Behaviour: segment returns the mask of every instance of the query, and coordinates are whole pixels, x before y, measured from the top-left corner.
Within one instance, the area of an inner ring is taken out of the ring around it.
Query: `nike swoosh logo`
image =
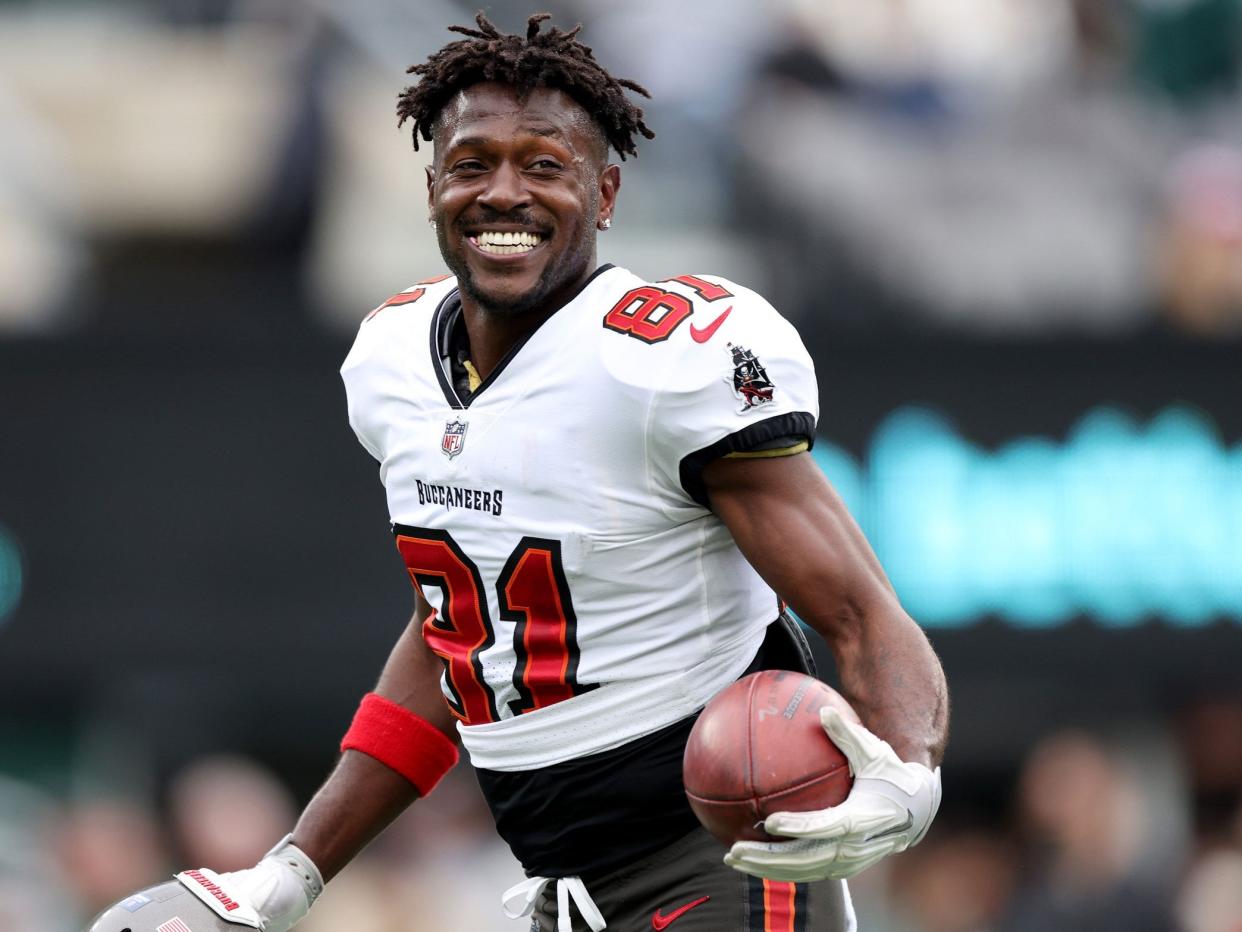
[[[675,910],[667,915],[662,915],[661,910],[657,909],[651,920],[652,928],[658,931],[666,929],[673,922],[692,909],[709,900],[710,896],[704,896]]]
[[[871,841],[899,834],[906,832],[913,827],[914,822],[912,812],[907,808],[907,817],[903,823],[880,832],[866,836],[864,842]]]
[[[728,316],[732,310],[732,306],[730,306],[705,328],[700,329],[691,324],[690,329],[690,335],[697,342],[704,343],[708,341]]]

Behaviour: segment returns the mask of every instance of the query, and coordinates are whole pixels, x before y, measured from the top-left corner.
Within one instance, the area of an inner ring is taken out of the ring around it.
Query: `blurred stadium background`
[[[759,288],[796,321],[817,361],[824,397],[818,458],[865,526],[908,605],[932,635],[948,669],[956,705],[943,811],[928,842],[854,884],[865,932],[1242,930],[1242,11],[1238,0],[653,0],[540,3],[585,30],[607,66],[650,86],[657,140],[626,166],[620,211],[600,255],[651,277],[713,271]],[[246,867],[281,835],[333,760],[335,743],[411,608],[373,466],[349,433],[336,370],[361,316],[386,296],[441,267],[425,223],[422,164],[392,115],[404,68],[440,45],[476,7],[443,0],[0,0],[0,932],[69,932],[103,904],[185,866]],[[469,773],[461,773],[344,874],[304,926],[309,932],[514,929],[499,913],[499,892],[520,873],[494,836]],[[486,7],[504,28],[516,28],[534,7],[502,1]]]

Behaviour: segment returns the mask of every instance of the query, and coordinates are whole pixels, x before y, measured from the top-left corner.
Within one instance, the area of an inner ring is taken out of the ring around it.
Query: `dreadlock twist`
[[[413,146],[418,150],[420,137],[431,142],[433,126],[444,106],[462,89],[483,81],[495,81],[526,90],[542,87],[561,89],[583,107],[599,125],[609,143],[623,159],[628,155],[637,155],[635,134],[651,139],[655,135],[643,121],[643,110],[629,101],[623,91],[627,89],[650,99],[650,92],[631,80],[614,78],[595,59],[591,48],[577,40],[581,25],[565,31],[554,26],[542,33],[541,24],[552,17],[548,12],[529,16],[525,36],[500,33],[481,11],[476,15],[477,29],[455,25],[448,28],[469,38],[448,43],[422,63],[411,66],[406,72],[419,75],[421,79],[398,95],[398,126],[413,120]]]

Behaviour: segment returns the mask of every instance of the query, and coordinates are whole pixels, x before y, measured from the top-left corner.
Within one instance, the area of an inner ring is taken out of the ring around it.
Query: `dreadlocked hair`
[[[577,40],[581,25],[565,31],[554,26],[544,33],[540,25],[552,16],[545,12],[528,17],[526,35],[502,34],[480,11],[475,18],[478,30],[456,24],[448,29],[468,38],[450,42],[422,63],[411,66],[406,72],[420,76],[419,82],[398,94],[398,127],[411,119],[414,149],[418,149],[420,137],[431,142],[433,126],[444,106],[462,89],[483,81],[498,81],[528,91],[541,86],[560,89],[582,106],[599,125],[609,143],[623,159],[628,155],[637,155],[635,137],[638,133],[650,140],[656,135],[643,121],[643,110],[624,96],[627,89],[650,99],[650,92],[631,80],[615,78],[596,61],[591,48]]]

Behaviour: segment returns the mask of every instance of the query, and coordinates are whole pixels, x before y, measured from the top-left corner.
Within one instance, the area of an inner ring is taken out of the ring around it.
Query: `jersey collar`
[[[441,301],[435,310],[430,330],[432,364],[446,400],[453,409],[465,409],[496,380],[539,328],[557,315],[552,315],[514,344],[495,368],[472,394],[468,389],[468,381],[463,363],[469,356],[468,338],[463,320],[459,288],[454,287]],[[597,268],[573,297],[563,306],[561,310],[573,303],[586,287],[603,273],[614,268],[614,264],[606,263]]]

